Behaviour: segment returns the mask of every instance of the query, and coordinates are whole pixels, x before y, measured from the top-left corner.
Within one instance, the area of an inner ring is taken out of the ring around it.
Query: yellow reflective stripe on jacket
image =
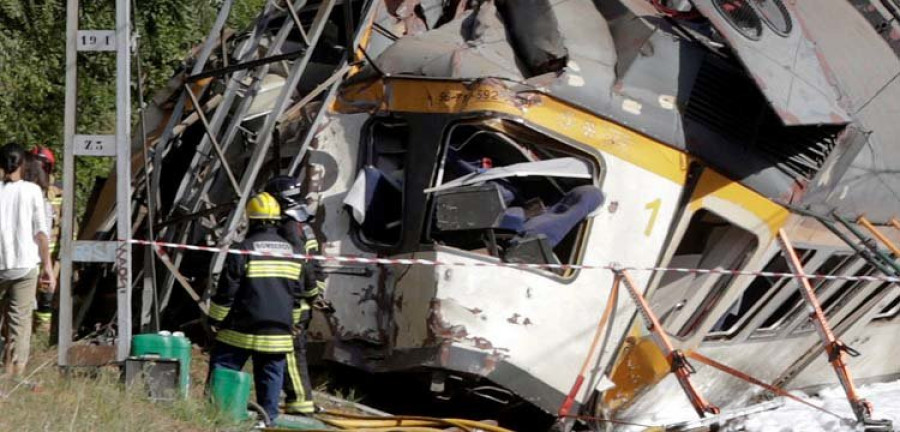
[[[250,278],[271,277],[278,277],[296,280],[300,277],[302,270],[302,263],[282,261],[252,260],[248,265],[246,277]]]
[[[282,335],[258,335],[246,334],[231,330],[226,329],[218,332],[216,340],[223,343],[236,347],[259,352],[270,353],[286,353],[293,352],[293,345],[292,336],[288,334]]]
[[[317,296],[322,294],[323,290],[318,285],[307,291],[303,294],[302,295],[303,298],[309,299]]]
[[[313,252],[317,252],[319,248],[319,244],[317,240],[313,239],[311,239],[306,241],[305,246],[305,251],[308,253]]]
[[[223,321],[227,315],[230,311],[230,307],[226,307],[210,302],[209,314],[210,318],[211,318],[217,321]]]
[[[303,300],[300,307],[292,309],[292,317],[295,324],[299,321],[303,312],[311,309],[309,303],[305,300]]]

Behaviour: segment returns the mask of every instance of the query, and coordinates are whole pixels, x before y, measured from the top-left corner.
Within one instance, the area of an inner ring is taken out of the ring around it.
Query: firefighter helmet
[[[268,193],[262,192],[252,197],[248,203],[246,209],[247,218],[254,220],[279,220],[281,217],[281,212],[280,207],[276,199]]]

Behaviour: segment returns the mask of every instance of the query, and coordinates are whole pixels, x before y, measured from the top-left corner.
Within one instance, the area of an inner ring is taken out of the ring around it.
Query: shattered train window
[[[584,234],[589,217],[604,201],[603,192],[593,183],[599,168],[595,161],[575,149],[534,132],[521,130],[519,135],[513,127],[503,132],[472,124],[454,126],[448,135],[433,187],[427,191],[432,198],[432,222],[428,237],[439,244],[498,257],[508,262],[549,264],[572,263],[578,261],[584,242]]]
[[[384,246],[393,246],[399,242],[402,234],[403,194],[407,160],[408,128],[405,122],[390,120],[373,122],[367,130],[368,135],[364,139],[364,162],[358,173],[355,181],[344,201],[351,211],[360,239],[366,243]]]

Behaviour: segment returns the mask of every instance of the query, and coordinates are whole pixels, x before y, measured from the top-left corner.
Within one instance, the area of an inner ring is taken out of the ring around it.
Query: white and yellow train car
[[[898,126],[859,106],[860,101],[893,110],[897,102],[868,90],[853,74],[861,70],[848,62],[825,64],[843,43],[823,36],[831,21],[879,46],[870,55],[890,53],[890,48],[848,2],[831,1],[824,12],[806,3],[742,6],[739,14],[719,1],[696,1],[691,17],[638,0],[595,3],[575,0],[556,4],[534,15],[556,23],[566,55],[558,70],[536,74],[523,72],[522,35],[501,2],[484,2],[434,26],[433,2],[422,2],[422,13],[403,15],[396,5],[376,5],[373,28],[361,48],[374,62],[345,82],[317,139],[311,159],[314,180],[309,195],[317,205],[325,255],[424,259],[453,265],[328,265],[328,297],[338,309],[327,321],[319,318],[312,334],[329,341],[328,359],[366,371],[416,373],[425,377],[435,398],[449,397],[460,387],[494,402],[500,412],[517,403],[539,408],[551,421],[570,391],[584,359],[592,354],[587,382],[575,398],[581,415],[644,424],[672,424],[697,417],[629,297],[620,295],[598,353],[589,353],[594,330],[614,286],[611,266],[790,272],[776,239],[781,228],[792,238],[808,273],[853,276],[881,275],[875,267],[813,219],[791,209],[833,209],[852,217],[866,211],[884,216],[900,205],[885,199],[872,183],[844,183],[860,163],[860,147],[890,149],[886,135]],[[632,274],[677,349],[695,351],[786,389],[813,389],[837,384],[793,279],[763,276],[633,270]],[[890,380],[900,374],[898,363],[900,294],[890,282],[819,280],[813,286],[838,337],[864,354],[849,361],[858,381]],[[497,180],[453,171],[459,160],[480,161],[480,173],[509,166],[502,180],[533,215],[561,200],[573,189],[586,186],[602,191],[603,203],[578,220],[553,247],[532,249],[529,262],[560,265],[526,270],[498,264],[511,261],[510,231],[495,217],[507,209],[499,200],[441,202],[440,193],[465,186],[469,192]],[[699,364],[692,380],[708,401],[725,409],[745,407],[761,399],[762,389]],[[777,42],[797,48],[796,70],[772,68],[753,54],[773,50],[768,60],[779,62]],[[540,170],[530,163],[565,160],[563,169]],[[897,68],[896,57],[880,57],[886,68]],[[856,98],[848,106],[836,95],[842,91]]]

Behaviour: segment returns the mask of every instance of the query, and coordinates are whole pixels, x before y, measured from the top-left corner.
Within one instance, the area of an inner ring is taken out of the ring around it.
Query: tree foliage
[[[26,146],[45,145],[54,150],[60,163],[62,158],[63,122],[65,91],[65,56],[66,0],[0,0],[0,139],[2,143],[18,142]],[[216,16],[222,0],[134,0],[134,18],[136,30],[141,35],[139,52],[145,98],[149,99],[154,90],[162,86],[179,66],[192,46],[202,40]],[[113,53],[91,53],[78,54],[78,107],[77,132],[88,134],[109,134],[115,131],[115,57]],[[114,29],[114,0],[99,1],[81,1],[80,24],[81,29]],[[78,158],[76,164],[79,202],[86,199],[95,177],[107,175],[111,160],[98,158]],[[240,29],[248,25],[261,10],[265,0],[236,0],[229,22],[230,26]],[[134,93],[134,114],[138,112]]]

